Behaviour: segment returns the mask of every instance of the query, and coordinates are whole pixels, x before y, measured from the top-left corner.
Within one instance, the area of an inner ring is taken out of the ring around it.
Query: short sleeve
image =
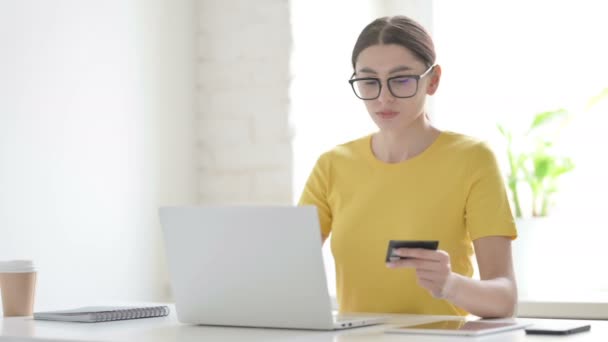
[[[505,236],[515,239],[517,235],[516,228],[509,202],[504,181],[494,154],[490,148],[484,143],[480,143],[475,146],[475,150],[469,168],[468,194],[465,207],[465,220],[467,229],[472,240],[488,236]]]
[[[330,180],[330,165],[329,154],[325,153],[318,159],[307,181],[304,189],[299,201],[299,205],[313,205],[317,207],[319,218],[322,238],[323,242],[329,235],[331,231],[332,219],[331,210],[328,201],[328,187]]]

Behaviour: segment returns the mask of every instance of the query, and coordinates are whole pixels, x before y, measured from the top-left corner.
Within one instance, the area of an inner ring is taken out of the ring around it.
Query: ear
[[[441,74],[442,71],[440,65],[436,65],[433,69],[428,86],[427,87],[427,94],[429,95],[433,95],[437,90],[440,82]]]

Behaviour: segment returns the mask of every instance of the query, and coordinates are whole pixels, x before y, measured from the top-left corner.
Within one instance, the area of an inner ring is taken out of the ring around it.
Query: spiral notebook
[[[135,307],[84,307],[75,309],[67,310],[43,312],[34,312],[34,319],[41,320],[65,321],[72,322],[87,322],[89,323],[122,320],[135,319],[166,316],[169,314],[169,308],[165,306]]]

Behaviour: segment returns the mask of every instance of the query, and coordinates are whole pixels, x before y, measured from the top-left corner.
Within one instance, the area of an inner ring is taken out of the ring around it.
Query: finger
[[[419,285],[429,291],[432,292],[436,291],[436,285],[432,282],[427,280],[419,279],[418,282]]]
[[[417,271],[417,279],[419,283],[424,283],[426,288],[433,292],[434,297],[442,297],[447,286],[447,278],[437,277],[437,273],[428,272],[424,272],[420,275]]]
[[[417,278],[423,280],[432,282],[436,282],[440,280],[440,275],[436,272],[424,270],[418,270],[417,268],[416,273]]]
[[[407,257],[419,259],[432,260],[444,260],[447,255],[446,251],[438,250],[430,250],[418,248],[398,248],[393,251],[393,254],[403,257]]]
[[[392,262],[395,268],[414,268],[417,270],[440,271],[444,268],[438,261],[432,261],[421,259],[403,259],[401,260],[396,260]]]

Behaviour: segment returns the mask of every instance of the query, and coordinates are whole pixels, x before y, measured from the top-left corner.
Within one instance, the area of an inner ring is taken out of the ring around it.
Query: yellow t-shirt
[[[493,153],[486,144],[467,136],[451,132],[442,132],[436,140],[421,154],[403,162],[391,164],[377,160],[371,149],[371,135],[339,146],[320,156],[307,182],[300,200],[300,205],[315,205],[318,210],[323,240],[331,234],[331,248],[335,261],[338,303],[341,312],[370,312],[463,315],[468,313],[445,300],[435,298],[426,290],[417,284],[415,273],[412,269],[388,269],[385,263],[388,241],[392,239],[411,240],[439,240],[439,248],[450,254],[452,271],[472,277],[473,240],[487,236],[507,236],[514,239],[517,233],[502,178]]]

